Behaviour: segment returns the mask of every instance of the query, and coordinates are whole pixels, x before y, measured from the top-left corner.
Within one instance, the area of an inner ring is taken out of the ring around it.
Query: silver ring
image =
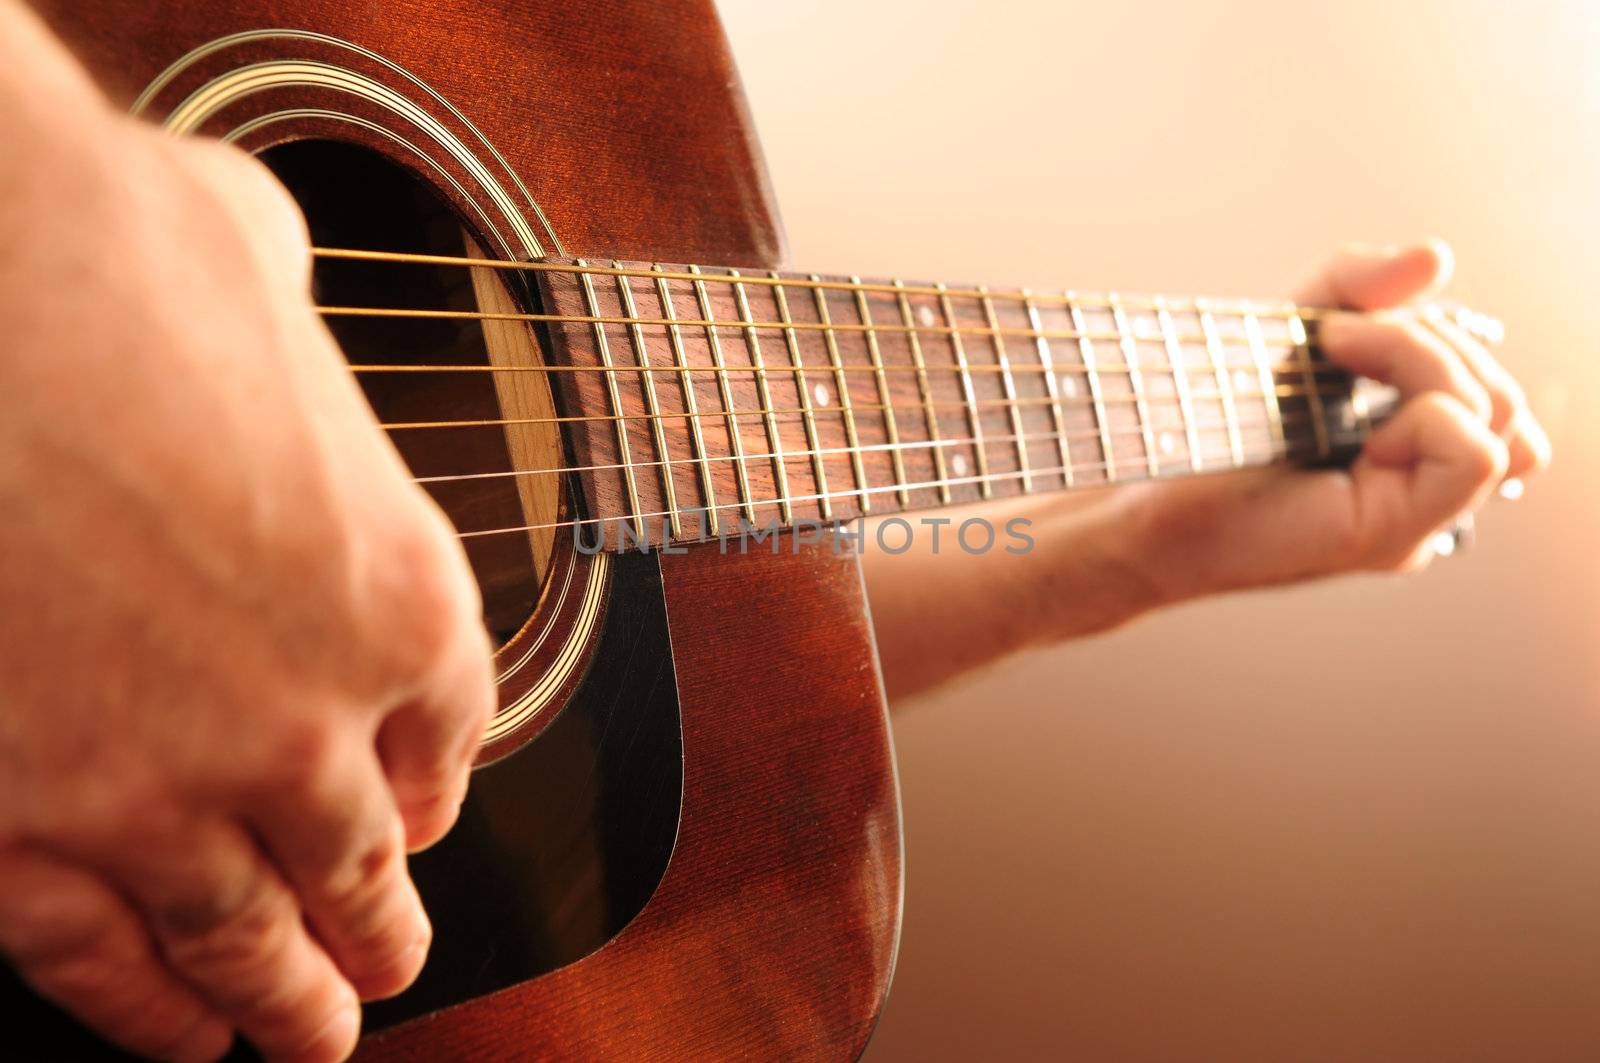
[[[1449,557],[1471,546],[1475,539],[1475,517],[1469,513],[1459,516],[1450,527],[1436,534],[1430,543],[1435,556]]]

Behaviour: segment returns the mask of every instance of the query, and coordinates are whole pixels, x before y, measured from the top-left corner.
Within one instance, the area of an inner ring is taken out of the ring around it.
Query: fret
[[[1029,290],[1022,289],[1021,294],[1023,303],[1031,329],[1037,334],[1036,343],[1037,356],[1044,373],[1059,450],[1063,476],[1067,488],[1074,486],[1074,474],[1070,455],[1064,415],[1059,396],[1057,379],[1050,345],[1044,333],[1040,315]]]
[[[990,479],[981,423],[977,408],[975,393],[965,349],[946,287],[942,282],[936,285],[941,313],[948,333],[953,355],[956,360],[960,377],[977,465],[977,477],[982,497],[988,499],[993,497],[993,487]]]
[[[1066,298],[1073,330],[1077,334],[1080,358],[1084,368],[1087,386],[1090,393],[1092,407],[1098,430],[1107,483],[1115,483],[1118,479],[1110,426],[1098,371],[1095,351],[1086,326],[1085,319],[1074,292],[1067,291]]]
[[[790,310],[785,289],[782,284],[774,283],[772,287],[781,323],[785,325],[784,332],[802,412],[808,447],[811,453],[815,492],[822,520],[830,523],[833,519],[832,500],[828,490],[821,445],[815,418],[814,408],[806,381],[802,355]],[[769,275],[775,282],[780,278],[780,274],[773,270]]]
[[[865,333],[870,361],[874,369],[895,481],[898,486],[897,495],[902,508],[910,508],[910,500],[892,399],[883,363],[877,334],[873,326],[870,308],[864,291],[859,286],[855,292],[855,300],[859,322],[867,328]],[[858,276],[851,276],[851,283],[858,286],[862,283]]]
[[[1169,306],[1163,297],[1155,296],[1153,302],[1159,326],[1164,342],[1168,363],[1177,397],[1192,469],[1196,472],[1203,472],[1203,459],[1190,390],[1187,367],[1181,343],[1178,338],[1172,321]]]
[[[671,536],[674,540],[683,538],[683,531],[666,443],[664,423],[657,397],[654,380],[642,326],[636,321],[629,326],[629,335],[640,370],[641,385],[652,431]],[[630,282],[626,276],[619,274],[616,279],[621,308],[625,317],[635,320],[639,317]],[[613,267],[621,269],[621,263],[614,260]]]
[[[1367,415],[1355,397],[1318,388],[1331,369],[1322,361],[1315,311],[1295,312],[1291,304],[1109,296],[1080,303],[1074,293],[1006,293],[977,286],[958,297],[948,285],[926,298],[904,280],[872,285],[767,271],[719,271],[726,288],[687,266],[610,263],[540,277],[561,408],[585,413],[565,420],[596,423],[564,429],[584,493],[582,515],[620,524],[624,537],[674,542],[748,522],[836,521],[1006,495],[1240,467],[1274,457],[1330,457],[1352,444]]]
[[[1009,411],[1018,459],[1023,493],[1031,493],[1033,488],[1024,430],[1016,389],[997,313],[986,286],[979,286],[981,304],[991,333],[992,342]]]
[[[719,535],[720,527],[711,468],[702,430],[695,392],[687,359],[680,327],[676,323],[668,325],[668,333],[681,388],[691,445],[698,469],[702,496],[705,503],[705,529],[713,538]],[[656,287],[664,318],[673,323],[677,319],[671,296],[669,282],[665,276],[656,276]],[[661,266],[657,264],[651,267],[658,275],[662,272]]]
[[[1202,298],[1196,298],[1195,304],[1208,354],[1216,381],[1225,421],[1232,463],[1237,467],[1242,466],[1245,462],[1243,443],[1239,425],[1232,381],[1227,369],[1225,353],[1208,303]]]
[[[768,383],[764,361],[745,286],[740,280],[731,282],[741,322],[744,326],[745,344],[753,367],[760,407],[763,413],[774,470],[774,481],[778,498],[781,522],[792,525],[793,515],[782,445]],[[737,269],[728,269],[729,275],[734,278],[742,276]]]
[[[864,515],[871,513],[870,496],[868,491],[852,402],[842,360],[823,289],[819,287],[813,287],[817,311],[835,379],[852,467],[859,497],[860,512]],[[820,282],[820,276],[812,273],[809,278],[815,285]]]
[[[604,324],[596,321],[593,326],[598,355],[604,367],[603,375],[612,407],[617,418],[616,425],[620,461],[623,467],[626,492],[638,541],[642,543],[647,540],[626,427],[626,420]],[[583,295],[591,317],[601,317],[598,303],[591,275],[583,272],[580,276]],[[588,264],[582,258],[576,262],[581,267]]]
[[[915,369],[921,402],[923,407],[937,475],[940,499],[943,504],[950,505],[952,498],[946,465],[945,449],[939,429],[923,353],[915,321],[903,282],[897,279],[892,282],[897,291],[897,300],[903,325],[907,328],[909,347]]]
[[[1282,453],[1286,448],[1286,443],[1281,409],[1278,399],[1276,383],[1260,323],[1255,313],[1247,311],[1243,316],[1244,328],[1256,367],[1259,384],[1275,452]]]
[[[1155,447],[1147,400],[1140,370],[1136,339],[1131,332],[1120,296],[1114,292],[1107,297],[1125,366],[1134,395],[1134,403],[1144,447],[1148,473],[1151,478],[1159,476],[1160,468]]]
[[[704,281],[698,278],[700,271],[697,265],[689,265],[689,272],[697,276],[693,283],[702,320],[706,322],[705,329],[722,402],[741,504],[748,524],[755,526],[756,517],[744,451],[735,413],[731,387],[714,321],[713,309]]]
[[[1296,306],[1289,314],[1288,327],[1297,363],[1305,386],[1319,458],[1327,458],[1331,452],[1324,406],[1320,395],[1314,366],[1310,357],[1309,342],[1304,322]]]

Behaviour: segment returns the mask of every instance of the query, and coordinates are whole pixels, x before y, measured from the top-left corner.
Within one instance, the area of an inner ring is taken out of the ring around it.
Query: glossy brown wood
[[[570,253],[774,266],[783,258],[782,236],[767,178],[731,57],[711,0],[611,0],[508,2],[477,0],[390,0],[381,4],[328,0],[164,0],[155,4],[119,0],[31,0],[115,99],[127,104],[173,60],[197,45],[243,30],[285,27],[311,29],[358,43],[406,67],[468,113],[526,182]]]
[[[856,559],[822,544],[776,555],[722,556],[713,546],[661,559],[685,750],[678,840],[665,876],[643,912],[609,944],[577,963],[493,995],[368,1037],[361,1051],[367,1059],[840,1057],[860,1053],[887,990],[899,927],[901,875],[897,792],[881,687]],[[125,101],[184,51],[225,34],[264,27],[300,26],[352,40],[404,65],[470,114],[528,184],[569,253],[776,266],[782,238],[730,59],[710,1],[497,4],[460,0],[356,5],[328,0],[188,0],[139,6],[116,0],[47,0],[38,7],[110,90]]]
[[[661,559],[678,675],[684,759],[683,801],[677,842],[664,879],[641,914],[598,953],[531,982],[369,1038],[360,1058],[393,1060],[594,1058],[627,1060],[852,1058],[863,1049],[892,973],[901,907],[900,830],[894,768],[856,560],[824,543],[794,551],[786,540],[780,552],[722,556],[712,543]]]

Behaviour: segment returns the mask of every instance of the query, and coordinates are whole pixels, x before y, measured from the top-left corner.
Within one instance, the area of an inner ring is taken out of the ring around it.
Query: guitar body
[[[767,542],[745,555],[709,543],[674,552],[588,557],[558,532],[531,591],[501,640],[502,708],[458,829],[414,868],[437,929],[436,952],[415,988],[370,1010],[360,1059],[852,1058],[862,1051],[890,983],[901,919],[901,841],[894,761],[856,556],[832,543]],[[297,182],[317,239],[378,222],[410,193],[372,191],[397,172],[445,205],[471,248],[498,259],[560,254],[777,267],[783,243],[747,114],[711,1],[512,4],[490,0],[394,0],[380,5],[310,0],[186,0],[141,6],[113,0],[42,0],[36,6],[114,97],[175,130],[230,137]],[[25,999],[13,1043],[43,1059],[116,1058],[50,1008]],[[397,226],[387,250],[423,250],[435,228]],[[395,340],[334,329],[348,351]],[[310,211],[322,188],[355,182],[344,198]],[[535,297],[517,288],[502,295],[522,304]]]

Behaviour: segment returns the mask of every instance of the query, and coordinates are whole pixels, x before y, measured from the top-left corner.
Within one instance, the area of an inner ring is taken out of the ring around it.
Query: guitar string
[[[897,443],[864,444],[855,448],[841,447],[776,452],[709,455],[697,457],[567,466],[538,469],[513,469],[482,472],[414,477],[413,482],[423,485],[531,476],[668,467],[681,465],[696,466],[706,462],[764,462],[776,459],[788,461],[812,457],[845,456],[856,452],[869,453],[999,444],[1051,442],[1064,437],[1068,442],[1099,442],[1103,434],[1096,430],[1077,433],[1042,432],[994,436],[902,441]],[[1139,427],[1109,428],[1106,434],[1115,437],[1143,437]],[[1120,468],[1137,464],[1143,467],[1146,460],[1144,453],[1118,462],[1113,451],[1113,465]],[[1285,413],[1281,423],[1289,425],[1310,419],[1310,414]],[[1197,425],[1197,431],[1204,433],[1227,432],[1227,426],[1220,424]],[[1192,459],[1186,448],[1165,457],[1190,463]],[[1226,445],[1216,453],[1230,453]],[[1233,465],[1231,453],[1224,464]],[[1314,440],[1296,440],[1313,445]],[[1200,450],[1204,461],[1204,444]]]
[[[741,318],[720,319],[651,317],[640,315],[556,314],[507,311],[474,311],[427,308],[320,305],[313,308],[324,317],[524,322],[529,323],[634,326],[658,328],[748,330],[904,335],[921,334],[1083,341],[1110,345],[1128,341],[1165,345],[1168,336],[1079,331],[1074,329],[1041,329],[979,325],[913,325],[885,323],[745,320]],[[1170,336],[1171,341],[1198,347],[1209,342],[1205,335],[1188,333]],[[1274,347],[1294,346],[1285,338],[1268,341]],[[1245,345],[1247,337],[1227,337],[1238,345]],[[902,364],[904,370],[915,367]]]
[[[358,373],[432,373],[467,372],[612,374],[655,373],[728,375],[739,373],[775,375],[792,374],[797,367],[780,365],[689,366],[628,364],[613,366],[550,366],[544,365],[510,366],[384,363],[351,364],[350,369]],[[908,372],[947,373],[978,372],[989,373],[1080,374],[1107,372],[1120,374],[1157,372],[1210,374],[1212,366],[1180,366],[1164,362],[1140,363],[1096,363],[1093,367],[1067,364],[1052,368],[1034,364],[1013,364],[1008,367],[992,364],[969,365],[965,371],[956,366],[925,366],[887,362],[883,365],[841,365],[836,370],[849,373]],[[1314,373],[1340,376],[1349,374],[1340,367],[1322,361],[1309,366]],[[798,369],[832,374],[836,367],[821,364],[801,364]],[[1298,346],[1279,344],[1279,349],[1291,352],[1303,349]],[[606,319],[607,323],[626,324],[635,319]],[[1302,348],[1316,355],[1320,350],[1315,344]],[[719,327],[747,328],[743,323],[731,326],[718,322]],[[596,323],[593,319],[575,318],[570,321]]]
[[[1008,328],[997,326],[964,326],[957,323],[943,326],[893,325],[858,322],[805,322],[788,319],[778,322],[756,321],[747,313],[726,321],[669,317],[651,318],[641,315],[573,315],[354,307],[317,307],[325,317],[418,318],[486,321],[490,320],[661,328],[669,331],[728,328],[746,330],[765,329],[785,332],[792,338],[796,332],[812,330],[825,332],[902,333],[911,336],[922,333],[955,337],[966,334],[999,338],[1009,335],[1041,342],[1052,338],[1103,343],[1152,342],[1204,345],[1212,351],[1219,338],[1209,333],[1199,336],[1174,336],[1168,328],[1158,336],[1128,335],[1121,331],[1097,334],[1082,329],[1063,330]],[[1023,292],[998,292],[911,286],[902,284],[884,285],[810,279],[670,272],[659,268],[635,269],[550,263],[513,263],[451,257],[380,253],[342,252],[336,249],[315,249],[319,257],[363,258],[367,260],[440,264],[478,268],[520,269],[573,274],[593,274],[650,279],[658,281],[681,280],[697,283],[765,283],[775,288],[828,289],[856,292],[878,291],[899,296],[923,294],[1015,301],[1029,307],[1044,303],[1080,307],[1100,305],[1158,309],[1185,309],[1183,301],[1146,301],[1139,297],[1081,296],[1074,292],[1061,296]],[[703,372],[724,375],[748,371],[761,380],[774,372],[781,377],[802,367],[735,367],[650,366],[647,356],[644,364],[632,367],[544,366],[521,366],[517,367],[404,365],[386,366],[352,366],[352,371],[360,373],[469,372],[559,372],[636,373],[670,372],[686,373]],[[746,499],[709,508],[732,509],[856,495],[863,497],[872,493],[945,487],[974,482],[984,482],[1031,475],[1027,469],[1014,474],[988,474],[976,477],[947,478],[922,484],[894,484],[846,491],[768,500]],[[1045,373],[1055,377],[1070,372],[1087,375],[1101,371],[1135,373],[1171,373],[1175,381],[1178,373],[1189,374],[1191,367],[1156,362],[1142,367],[1119,363],[1100,366],[1066,365],[1058,368],[1041,365],[996,366],[967,366],[964,371]],[[1190,304],[1195,314],[1257,317],[1280,316],[1289,319],[1316,320],[1317,312],[1287,304],[1281,308],[1264,308],[1258,304],[1220,300],[1197,300]],[[464,538],[616,520],[633,521],[674,515],[675,510],[649,514],[639,514],[463,533]],[[1063,406],[1059,397],[937,404],[930,402],[899,408],[909,413],[921,413],[936,405],[966,408],[978,406],[1018,408],[1022,404]],[[837,412],[853,416],[853,407],[823,408],[812,407],[789,410],[735,411],[707,411],[699,416],[813,416],[820,413]],[[738,456],[741,462],[811,458],[834,452],[850,452],[850,448]],[[1108,470],[1115,465],[1113,453],[1100,463],[1065,464],[1057,468],[1034,470],[1035,475],[1070,474],[1080,471]],[[842,366],[833,368],[857,372],[929,372],[923,365],[888,364],[869,366]],[[681,414],[625,415],[603,415],[583,419],[604,420],[669,420],[696,416],[686,411]],[[697,458],[623,463],[610,468],[662,467],[678,464],[698,464],[707,460],[708,455]],[[1108,428],[1104,431],[1080,434],[1079,439],[1096,439],[1104,443],[1109,434],[1127,435],[1133,430]],[[1276,393],[1291,396],[1316,393],[1321,389],[1290,386],[1275,389]],[[570,468],[563,470],[513,470],[501,475],[536,475],[581,470]],[[905,447],[940,447],[961,444],[948,440],[905,443]],[[450,480],[496,474],[468,474],[464,477],[421,477],[418,482],[438,483]],[[1330,370],[1345,375],[1336,368],[1313,363],[1306,365],[1315,384],[1315,374]],[[473,422],[419,422],[407,427],[449,427]],[[862,409],[887,413],[896,408],[894,403],[861,405]],[[1266,397],[1266,391],[1235,391],[1232,397]],[[1107,397],[1102,397],[1098,403],[1081,401],[1071,404],[1076,408],[1103,406]],[[1024,443],[1023,435],[994,438],[994,442]],[[1141,401],[1141,396],[1111,396],[1113,402]],[[1143,401],[1169,405],[1179,400],[1175,396]],[[1222,337],[1223,342],[1248,343],[1247,337]],[[1268,455],[1289,452],[1290,446],[1269,448]],[[1222,401],[1220,388],[1214,397],[1200,396],[1200,401]],[[1177,459],[1192,467],[1194,454]],[[537,423],[542,420],[568,419],[518,419],[520,423]],[[735,456],[717,456],[709,460],[732,460]],[[1063,433],[1052,433],[1042,438],[1062,438]],[[867,450],[886,449],[877,445],[868,445]],[[1197,432],[1213,430],[1196,425]],[[1274,338],[1272,346],[1283,346]],[[1291,352],[1302,345],[1292,344]],[[1150,464],[1148,453],[1143,464]]]
[[[972,289],[856,281],[754,273],[744,274],[669,271],[645,267],[612,266],[551,260],[525,262],[455,256],[318,247],[311,248],[313,258],[490,269],[504,271],[607,276],[658,280],[752,285],[813,290],[939,296],[979,299],[986,297],[1011,302],[1072,306],[1090,309],[1110,308],[1114,296],[1098,293],[1064,293]],[[1270,304],[1252,300],[1206,298],[1164,300],[1167,309],[1184,312],[1241,313],[1257,317],[1314,320],[1333,312],[1334,308],[1303,307],[1287,300]],[[1154,296],[1119,295],[1114,298],[1125,308],[1157,310],[1157,300]]]
[[[1020,479],[1025,476],[1045,476],[1054,474],[1105,471],[1109,464],[1102,461],[1010,472],[941,479],[908,484],[893,484],[787,497],[789,503],[827,500],[840,501],[866,494],[918,490]],[[569,520],[457,533],[457,538],[465,540],[497,535],[590,526],[616,522],[628,523],[672,517],[673,511],[664,510],[605,517],[577,518]],[[760,506],[781,506],[786,499],[772,498],[735,501],[700,507],[681,507],[677,512],[680,517],[713,510],[742,509]],[[1263,451],[1249,455],[1251,463],[1290,457],[1297,448],[1293,445],[1280,446],[1273,444]],[[1137,472],[1148,472],[1148,466],[1142,463],[1128,467]],[[1129,475],[1129,482],[1149,480],[1149,475]],[[1158,462],[1156,477],[1166,475]],[[1186,464],[1181,467],[1188,472],[1191,467]],[[1177,467],[1176,461],[1166,463]]]
[[[885,404],[855,403],[848,405],[716,409],[649,413],[566,415],[546,417],[379,422],[385,430],[402,431],[576,423],[672,422],[681,419],[718,419],[760,416],[811,418],[815,415],[850,414],[861,412],[919,415],[928,409],[982,410],[1007,412],[1014,409],[1059,407],[1063,411],[1095,412],[1098,406],[1137,406],[1141,401],[1150,406],[1181,408],[1181,400],[1175,395],[1115,395],[1065,400],[1048,396],[919,402]],[[1279,400],[1312,397],[1335,399],[1345,397],[1345,391],[1305,388],[1294,383],[1276,386],[1271,396]],[[1193,402],[1222,404],[1222,391],[1190,393]],[[1267,399],[1269,393],[1256,389],[1232,391],[1234,399]]]
[[[475,320],[541,321],[576,324],[661,327],[670,330],[713,328],[799,330],[886,332],[932,332],[953,336],[963,333],[996,336],[1010,334],[1039,341],[1051,337],[1095,341],[1095,334],[1073,330],[1012,329],[952,326],[899,326],[846,323],[796,322],[792,318],[781,322],[757,322],[747,315],[721,322],[706,319],[652,318],[641,316],[565,315],[355,307],[318,307],[326,316],[417,317]],[[381,373],[594,373],[599,374],[648,373],[707,374],[721,376],[749,372],[758,380],[803,370],[804,366],[656,366],[646,363],[633,366],[546,366],[354,365],[350,370],[363,376]],[[1086,376],[1101,372],[1172,374],[1175,380],[1178,374],[1200,373],[1202,369],[1163,362],[1138,367],[1124,363],[1107,363],[1093,367],[1065,364],[1058,368],[1042,365],[967,365],[962,372],[1047,374],[1054,377],[1069,373]],[[693,273],[677,275],[658,270],[630,270],[619,267],[560,267],[555,263],[498,263],[501,267],[559,269],[563,272],[649,277],[659,280],[676,276],[701,282],[723,279],[730,283],[761,279]],[[324,257],[344,257],[383,261],[414,262],[468,266],[495,260],[393,253],[316,249]],[[559,418],[481,419],[456,422],[463,426],[486,426],[493,424],[573,423],[583,421],[669,420],[679,415],[668,414],[625,414]],[[853,415],[853,407],[792,410],[708,411],[699,416],[780,416],[838,412]],[[879,365],[830,367],[842,372],[907,372],[925,374],[930,371],[925,365],[886,363]],[[798,287],[839,287],[851,290],[883,290],[900,294],[916,290],[903,286],[850,284],[816,281]],[[1315,382],[1318,374],[1335,373],[1340,380],[1349,378],[1341,369],[1307,359],[1309,371],[1298,374]],[[1063,406],[1059,397],[1004,401],[999,404],[1014,410],[1019,404]],[[1161,337],[1159,342],[1205,343],[1210,350],[1218,338],[1209,335],[1198,337]],[[861,404],[860,409],[887,414],[899,409],[907,413],[917,413],[911,406],[897,407],[893,404]],[[451,421],[410,422],[404,427],[429,428],[452,427]],[[1214,301],[1196,303],[1198,313],[1214,314],[1220,304]],[[1120,332],[1098,335],[1101,343],[1123,342],[1127,337]],[[1298,388],[1278,389],[1278,394],[1292,398],[1302,393]],[[962,408],[956,403],[920,403],[924,411],[929,405]],[[1245,390],[1242,397],[1265,397],[1265,392]],[[995,293],[972,293],[984,298],[995,298]],[[1236,342],[1248,342],[1247,337],[1225,337]],[[1125,397],[1110,397],[1113,402],[1131,401]],[[1147,342],[1157,342],[1157,337],[1141,337]],[[994,401],[971,404],[994,406]],[[1203,369],[1208,374],[1215,369],[1209,365]],[[1036,299],[1019,293],[1017,298]],[[781,281],[768,277],[776,286]],[[935,367],[934,373],[946,371]]]
[[[314,247],[309,252],[315,258],[578,275],[591,275],[732,285],[752,285],[788,289],[933,296],[1020,303],[1024,307],[1041,304],[1093,310],[1120,308],[1193,314],[1315,323],[1333,314],[1348,312],[1342,308],[1301,305],[1291,300],[1275,301],[1205,297],[1165,297],[1148,295],[1067,291],[1063,293],[932,286],[765,273],[717,273],[669,271],[654,265],[639,267],[547,260],[522,262],[457,256]],[[1390,314],[1427,321],[1443,316],[1487,343],[1500,343],[1505,333],[1500,321],[1455,303],[1434,301],[1420,306],[1391,309]],[[737,322],[741,326],[768,328],[798,327],[800,323]],[[924,331],[943,331],[936,326]]]

